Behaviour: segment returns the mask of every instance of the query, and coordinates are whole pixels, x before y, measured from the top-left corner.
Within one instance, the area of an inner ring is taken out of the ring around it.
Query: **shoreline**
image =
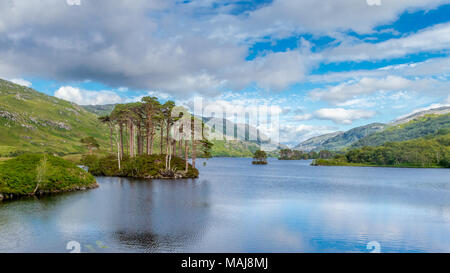
[[[323,162],[319,163],[315,162],[311,162],[311,166],[317,166],[334,167],[332,166],[339,167],[365,167],[386,168],[401,168],[405,169],[409,168],[414,169],[449,169],[444,167],[438,165],[430,166],[409,165],[397,165],[399,166],[391,165],[377,165],[373,164],[357,163],[333,163]]]
[[[39,191],[35,193],[24,194],[10,193],[0,193],[0,203],[4,201],[11,201],[16,200],[22,198],[30,197],[43,196],[48,195],[65,193],[82,191],[86,191],[94,189],[99,188],[99,184],[96,182],[95,184],[87,186],[82,187],[78,187],[78,186],[71,189],[63,190],[53,190]]]

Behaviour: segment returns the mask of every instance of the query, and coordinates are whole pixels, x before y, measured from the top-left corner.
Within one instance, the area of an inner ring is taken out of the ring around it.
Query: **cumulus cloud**
[[[316,0],[274,0],[271,5],[267,5],[262,8],[250,13],[248,19],[245,23],[254,31],[270,31],[281,33],[288,33],[294,30],[303,30],[327,33],[342,30],[353,30],[357,32],[364,33],[371,32],[375,26],[394,21],[402,13],[407,10],[411,11],[419,9],[430,9],[450,1],[446,0],[421,0],[399,1],[383,1],[382,5],[376,6],[371,6],[364,0],[322,0],[319,5]]]
[[[191,1],[187,2],[159,0],[149,1],[142,0],[130,1],[84,1],[78,6],[67,5],[65,1],[49,0],[34,1],[16,0],[0,2],[0,74],[9,76],[28,75],[62,81],[94,80],[115,87],[125,86],[136,89],[159,90],[180,96],[198,93],[205,95],[215,95],[226,89],[241,89],[253,84],[269,90],[281,90],[304,79],[312,67],[322,60],[335,56],[334,52],[327,53],[330,57],[310,52],[305,44],[297,50],[282,52],[268,52],[253,60],[247,60],[249,44],[268,35],[287,36],[297,33],[332,33],[343,30],[353,30],[359,32],[370,32],[377,25],[393,21],[406,10],[429,9],[450,1],[438,0],[389,1],[380,6],[372,7],[362,0],[323,0],[319,6],[315,0],[278,0],[258,6],[241,14],[233,12],[239,1],[233,1],[226,5],[218,1]],[[383,47],[404,46],[408,52],[425,46],[417,42],[422,39],[428,41],[440,34],[440,39],[434,39],[436,48],[447,45],[447,30],[442,26],[410,40],[394,41],[375,50],[375,57]],[[335,50],[340,59],[355,59],[347,54],[349,50],[357,53],[368,45],[352,46]]]
[[[363,110],[349,109],[349,110],[342,108],[324,108],[318,110],[313,114],[314,118],[328,120],[330,120],[338,124],[352,124],[356,120],[363,119],[367,119],[375,116],[376,112],[374,111]]]
[[[12,79],[8,80],[16,84],[27,87],[31,87],[32,85],[32,83],[23,79],[19,78],[15,78],[17,79]]]
[[[357,40],[350,39],[342,43],[338,47],[330,49],[325,53],[328,62],[353,61],[380,60],[390,58],[401,57],[410,54],[426,51],[436,51],[447,50],[450,46],[450,23],[443,23],[425,29],[411,35],[395,39],[391,39],[384,42],[376,43],[368,43]]]
[[[336,131],[337,127],[325,126],[316,125],[296,124],[298,125],[290,124],[280,124],[280,141],[288,145],[295,145],[310,138],[318,135],[330,133]]]
[[[67,86],[62,86],[54,93],[55,97],[65,100],[73,102],[80,105],[96,105],[111,104],[120,103],[124,101],[120,96],[115,93],[111,91],[95,91],[83,90],[75,87]]]
[[[226,41],[212,35],[213,29],[224,26],[208,22],[221,18],[222,14],[214,14],[210,16],[195,14],[197,8],[189,3],[185,4],[174,1],[85,1],[81,6],[69,6],[62,1],[46,0],[35,2],[19,0],[8,3],[0,2],[0,75],[20,75],[24,74],[61,81],[76,81],[91,80],[100,82],[116,88],[125,86],[135,89],[159,90],[180,96],[198,93],[205,95],[215,95],[226,88],[241,89],[253,83],[265,89],[281,90],[303,79],[308,71],[312,62],[307,51],[295,50],[284,52],[270,52],[251,61],[247,60],[248,48],[244,36],[237,40]]]
[[[345,102],[350,99],[354,98],[359,95],[368,94],[374,93],[375,91],[384,90],[389,91],[396,90],[400,90],[406,88],[411,84],[410,80],[401,77],[395,76],[388,76],[385,78],[363,78],[357,82],[349,82],[330,87],[324,90],[322,89],[315,90],[310,93],[311,98],[317,100],[323,100],[328,101],[334,104]]]

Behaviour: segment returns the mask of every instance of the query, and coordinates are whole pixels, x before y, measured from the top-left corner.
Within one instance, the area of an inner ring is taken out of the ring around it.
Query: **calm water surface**
[[[450,169],[412,169],[333,167],[309,167],[310,161],[283,161],[271,160],[267,166],[253,166],[250,159],[217,158],[208,160],[206,166],[202,166],[203,160],[199,161],[201,175],[199,179],[174,181],[156,180],[150,181],[119,178],[98,177],[100,188],[90,191],[66,194],[36,199],[29,199],[0,204],[0,252],[68,252],[65,247],[69,241],[79,241],[83,252],[368,252],[367,243],[374,240],[380,243],[382,252],[450,252]]]

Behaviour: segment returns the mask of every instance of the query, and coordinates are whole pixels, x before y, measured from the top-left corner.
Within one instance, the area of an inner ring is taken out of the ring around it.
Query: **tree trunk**
[[[191,133],[192,151],[192,167],[195,168],[196,152],[196,146],[195,131],[196,127],[195,124],[195,120],[196,119],[192,120],[191,129]]]
[[[176,157],[176,152],[177,152],[176,148],[177,142],[176,140],[171,140],[173,141],[172,156],[175,157]]]
[[[147,123],[146,132],[146,154],[149,155],[150,155],[150,129],[148,124]]]
[[[123,125],[121,122],[119,126],[120,128],[120,157],[122,160],[124,153],[124,147],[123,130]]]
[[[130,130],[129,137],[129,147],[130,157],[134,157],[134,126],[131,120],[129,120],[129,132]]]
[[[110,124],[110,153],[113,154],[113,129],[114,129],[112,124]]]
[[[116,139],[115,137],[117,143],[117,151],[118,167],[120,171],[121,169],[121,156],[120,141],[117,141],[118,140],[116,135]]]
[[[165,163],[166,170],[170,169],[169,168],[168,160],[170,152],[169,149],[170,146],[168,144],[166,147]]]
[[[196,154],[196,142],[193,136],[192,137],[192,167],[195,168]]]
[[[125,142],[125,153],[128,154],[129,154],[129,129],[127,124],[125,127],[125,137],[127,138],[124,138]]]
[[[139,122],[136,129],[137,148],[137,155],[141,155],[141,149],[142,145],[141,140],[141,126]]]
[[[160,154],[163,154],[163,149],[164,133],[164,121],[161,121],[160,126]]]
[[[193,168],[196,168],[196,145],[195,140],[193,144],[192,159],[192,164]]]
[[[152,155],[153,153],[154,137],[155,132],[154,134],[155,127],[153,126],[151,130],[150,139],[150,153],[148,154]]]
[[[180,158],[183,158],[183,141],[181,138],[179,141],[179,146]]]
[[[185,140],[185,148],[184,146],[185,152],[185,172],[188,172],[188,148],[189,150],[188,140]]]
[[[169,137],[170,139],[169,133],[170,135],[170,129],[169,122],[167,122],[166,129],[166,145],[169,146],[170,144]]]

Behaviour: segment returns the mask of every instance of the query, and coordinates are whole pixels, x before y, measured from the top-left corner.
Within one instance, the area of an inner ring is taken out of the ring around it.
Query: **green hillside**
[[[356,148],[366,146],[377,146],[382,145],[387,142],[393,142],[404,141],[429,136],[441,135],[447,133],[450,128],[450,114],[439,115],[433,114],[420,116],[406,123],[388,127],[384,131],[375,133],[367,136],[353,143],[351,147]]]
[[[8,156],[24,152],[46,152],[60,154],[81,153],[85,152],[85,148],[80,144],[80,139],[87,136],[92,136],[96,138],[102,147],[107,147],[108,133],[107,128],[100,124],[97,119],[97,116],[74,104],[36,91],[30,88],[25,87],[0,79],[0,156]]]
[[[431,135],[424,137],[405,141],[393,142],[388,142],[379,146],[365,146],[361,148],[356,148],[350,149],[343,155],[338,155],[333,159],[319,159],[314,161],[312,165],[331,166],[376,166],[395,167],[444,168],[450,168],[450,133],[445,134]]]
[[[338,134],[330,138],[326,138],[325,141],[316,144],[312,150],[317,152],[322,150],[337,151],[341,150],[348,147],[357,141],[367,136],[385,129],[386,125],[381,123],[373,123],[371,124],[354,128],[348,131],[342,133],[338,133]],[[312,141],[308,140],[296,146],[298,147],[307,146],[312,146],[307,144]]]
[[[335,137],[344,133],[345,132],[337,131],[339,132],[335,132],[328,134],[321,135],[319,136],[313,137],[301,143],[294,147],[294,150],[300,150],[298,151],[308,152],[317,150],[321,148],[324,143],[330,139]]]

